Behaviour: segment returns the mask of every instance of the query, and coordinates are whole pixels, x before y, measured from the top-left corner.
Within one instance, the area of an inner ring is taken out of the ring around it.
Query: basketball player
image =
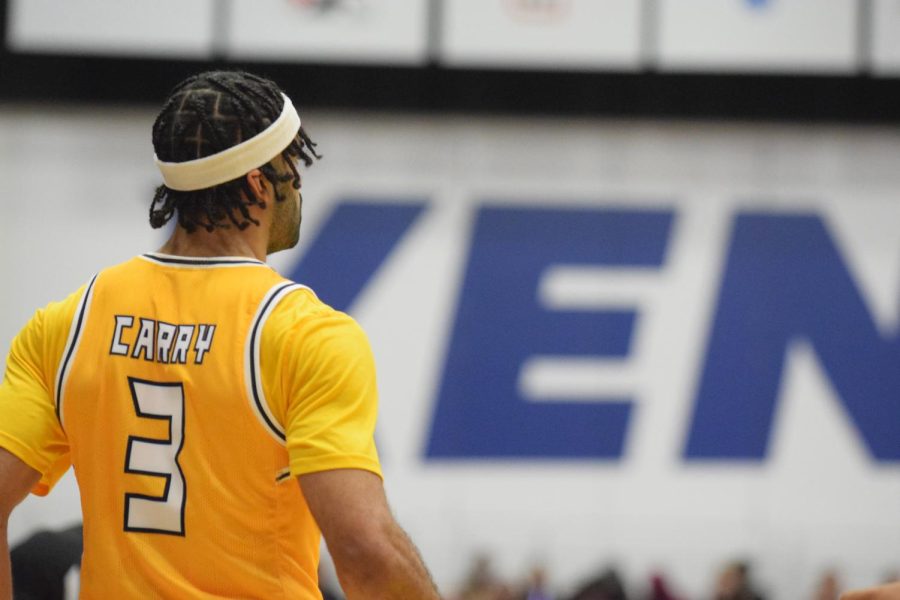
[[[376,414],[375,370],[367,338],[351,318],[326,306],[310,289],[284,279],[264,263],[268,254],[296,245],[301,217],[300,169],[319,157],[290,100],[271,81],[241,72],[209,72],[187,79],[173,90],[154,124],[152,140],[164,184],[157,189],[150,211],[151,225],[159,228],[175,217],[178,227],[161,249],[102,271],[71,296],[38,311],[12,343],[0,399],[0,600],[11,598],[6,527],[10,512],[29,491],[44,496],[72,464],[81,493],[85,545],[81,577],[81,598],[281,598],[320,599],[316,576],[321,531],[332,554],[341,584],[349,598],[431,599],[439,597],[416,549],[392,517],[386,501],[373,436]]]

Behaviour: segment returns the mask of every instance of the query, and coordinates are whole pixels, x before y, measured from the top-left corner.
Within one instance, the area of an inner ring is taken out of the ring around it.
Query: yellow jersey
[[[85,543],[81,579],[81,598],[284,598],[319,599],[317,572],[320,532],[293,476],[330,469],[355,468],[381,473],[373,439],[377,399],[374,364],[366,336],[351,318],[323,304],[310,289],[286,280],[262,262],[246,258],[190,258],[149,253],[103,271],[69,298],[39,310],[13,342],[0,392],[0,444],[43,475],[34,492],[45,495],[72,464],[81,494]]]

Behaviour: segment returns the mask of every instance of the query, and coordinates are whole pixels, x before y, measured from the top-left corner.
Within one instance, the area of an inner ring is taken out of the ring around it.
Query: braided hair
[[[220,152],[254,136],[270,125],[281,113],[284,103],[279,87],[270,80],[242,71],[210,71],[193,76],[178,84],[170,93],[153,126],[152,140],[157,159],[167,162],[182,162],[201,158]],[[156,190],[150,209],[150,225],[155,228],[163,227],[177,213],[178,224],[190,233],[202,228],[210,232],[220,228],[236,227],[242,230],[251,224],[260,225],[249,213],[248,207],[256,204],[265,209],[265,202],[257,199],[250,188],[245,176],[201,190],[179,191],[161,184]],[[300,188],[300,176],[295,162],[299,159],[307,166],[321,157],[315,150],[316,146],[301,126],[297,136],[281,153],[291,172],[278,172],[273,163],[277,158],[260,167],[260,171],[273,185],[277,202],[284,200],[276,184],[291,181],[295,190]]]

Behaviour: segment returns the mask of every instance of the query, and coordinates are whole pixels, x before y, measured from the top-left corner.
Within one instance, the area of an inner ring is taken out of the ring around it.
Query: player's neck
[[[239,256],[250,257],[265,262],[266,256],[267,240],[260,233],[259,228],[251,227],[243,231],[231,229],[224,230],[220,229],[210,232],[200,229],[190,234],[181,227],[176,227],[172,235],[166,243],[158,251],[162,253],[177,256],[213,257],[218,256]]]

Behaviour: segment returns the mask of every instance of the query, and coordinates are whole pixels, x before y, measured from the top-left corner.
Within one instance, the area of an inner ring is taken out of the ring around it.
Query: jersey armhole
[[[245,378],[248,396],[252,411],[268,434],[281,445],[286,445],[286,436],[284,426],[273,413],[265,394],[260,363],[260,349],[263,330],[266,322],[280,302],[288,295],[299,290],[311,290],[307,287],[293,282],[281,282],[270,288],[262,300],[251,323],[244,354]]]
[[[71,365],[77,352],[84,324],[89,312],[96,280],[99,275],[95,275],[88,284],[78,304],[70,325],[68,337],[61,356],[54,384],[53,393],[56,415],[60,424],[64,429],[64,392]]]

